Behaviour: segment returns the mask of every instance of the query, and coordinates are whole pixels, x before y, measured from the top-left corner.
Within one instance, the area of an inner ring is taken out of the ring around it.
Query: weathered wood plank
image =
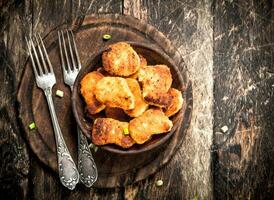
[[[213,65],[212,61],[213,51],[213,24],[211,10],[211,1],[168,1],[158,0],[156,1],[147,1],[148,7],[147,13],[149,23],[155,26],[166,35],[179,50],[186,64],[188,73],[193,84],[193,107],[192,120],[189,134],[187,134],[180,150],[166,168],[166,172],[161,170],[155,177],[166,177],[167,180],[174,179],[174,174],[167,173],[174,170],[175,166],[180,166],[178,170],[176,181],[183,186],[179,189],[170,186],[168,194],[160,193],[163,197],[167,198],[171,195],[180,199],[192,199],[195,195],[202,199],[212,199],[212,189],[210,168],[211,164],[210,148],[212,141],[213,131],[213,114],[212,110],[213,102]]]
[[[22,42],[21,44],[22,37],[17,37],[20,35],[27,29],[22,22],[21,17],[28,17],[28,13],[31,11],[28,3],[25,4],[25,10],[18,11],[24,6],[23,2],[8,1],[3,3],[0,14],[1,18],[0,39],[0,71],[1,69],[0,78],[1,85],[0,94],[0,160],[1,158],[0,167],[0,199],[8,198],[9,199],[26,199],[28,194],[28,186],[29,182],[28,178],[29,170],[29,154],[21,134],[20,135],[21,130],[17,122],[16,97],[16,91],[22,70],[20,64],[23,63],[26,57],[25,53],[22,49]]]
[[[214,12],[214,77],[215,81],[214,88],[214,97],[215,101],[214,108],[214,127],[216,151],[214,162],[214,190],[216,199],[273,199],[274,195],[274,125],[273,121],[274,117],[274,98],[273,94],[274,72],[273,62],[274,52],[274,24],[273,20],[274,13],[271,1],[216,1]],[[221,127],[227,125],[229,130],[224,134],[220,131]]]
[[[132,0],[124,0],[123,3],[123,14],[128,15],[130,15],[138,19],[142,20],[147,21],[147,16],[148,4],[147,6],[146,1],[142,0],[130,1]]]

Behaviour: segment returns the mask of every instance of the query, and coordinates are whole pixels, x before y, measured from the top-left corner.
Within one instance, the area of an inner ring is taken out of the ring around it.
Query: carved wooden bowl
[[[85,103],[80,92],[80,82],[85,75],[91,71],[95,71],[97,67],[102,66],[101,59],[102,53],[107,50],[107,48],[99,50],[98,54],[91,56],[91,61],[89,65],[82,68],[79,73],[75,81],[72,96],[72,100],[73,110],[77,123],[84,134],[91,140],[92,127],[93,123],[87,116],[85,112]],[[183,84],[183,80],[180,72],[178,66],[176,66],[170,57],[156,47],[152,45],[141,43],[132,42],[126,41],[134,48],[137,53],[142,55],[146,58],[149,65],[161,64],[165,64],[170,68],[173,80],[172,87],[177,89],[183,92],[184,85]],[[113,153],[124,154],[132,154],[143,153],[149,151],[154,150],[158,147],[162,146],[171,137],[175,130],[181,126],[183,115],[182,108],[180,111],[170,118],[173,122],[173,126],[170,132],[157,135],[153,135],[151,139],[145,143],[140,145],[139,144],[135,144],[131,147],[127,149],[124,149],[116,145],[104,145],[100,147],[105,150]]]

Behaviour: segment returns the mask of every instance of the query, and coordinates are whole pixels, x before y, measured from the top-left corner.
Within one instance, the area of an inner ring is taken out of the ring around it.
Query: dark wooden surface
[[[274,199],[274,193],[274,98],[273,94],[274,88],[274,18],[273,1],[246,1],[220,2],[216,1],[213,9],[216,17],[214,19],[214,55],[213,59],[214,65],[214,132],[215,136],[214,171],[214,189],[216,199],[231,199],[236,197],[240,199]],[[229,126],[226,134],[220,133],[220,128],[225,125]]]
[[[184,0],[172,1],[162,0],[112,1],[108,0],[100,1],[87,0],[83,1],[41,1],[3,0],[0,4],[1,9],[0,18],[0,71],[1,88],[0,93],[0,183],[1,187],[0,196],[9,199],[191,199],[197,196],[201,199],[273,199],[274,193],[274,155],[273,90],[274,19],[273,1],[269,0],[255,1],[226,0],[214,1],[196,1]],[[181,147],[172,160],[156,174],[138,183],[125,187],[110,189],[94,189],[88,190],[81,187],[75,191],[71,192],[63,188],[55,175],[38,160],[26,144],[18,118],[16,96],[19,82],[27,56],[24,36],[38,31],[44,36],[55,27],[61,24],[70,24],[75,17],[93,13],[116,13],[130,15],[146,21],[156,27],[166,35],[179,50],[188,68],[188,72],[193,83],[193,114],[189,132],[186,136]],[[154,183],[160,178],[165,182],[163,187],[157,188]],[[220,128],[225,125],[229,127],[226,134],[221,133]]]
[[[97,188],[110,188],[129,185],[144,179],[153,174],[161,167],[168,162],[180,147],[188,129],[191,121],[192,107],[192,93],[191,82],[186,79],[187,74],[182,74],[183,69],[186,67],[181,57],[176,54],[176,49],[170,45],[170,41],[153,27],[130,16],[105,14],[98,16],[88,15],[80,23],[73,23],[75,38],[82,64],[82,68],[76,80],[73,98],[68,86],[64,84],[59,53],[58,38],[56,30],[51,31],[44,39],[57,81],[56,85],[53,88],[53,100],[55,107],[59,124],[61,128],[66,143],[75,161],[77,161],[77,145],[76,118],[83,124],[83,132],[90,141],[92,126],[91,121],[86,119],[84,110],[85,104],[80,93],[80,81],[86,73],[96,70],[101,64],[101,51],[111,44],[126,40],[130,41],[137,53],[143,55],[147,60],[148,64],[152,65],[160,63],[169,66],[174,80],[171,86],[183,92],[184,103],[181,111],[174,115],[171,119],[174,125],[170,132],[153,137],[150,141],[142,145],[135,145],[129,149],[125,150],[113,145],[103,146],[97,152],[93,152],[93,156],[95,160],[98,170],[98,178],[94,186]],[[25,69],[21,79],[17,97],[19,108],[19,117],[24,131],[23,133],[34,154],[38,157],[40,161],[57,173],[58,169],[57,162],[55,139],[47,104],[43,91],[36,86],[30,59],[29,59],[24,67]],[[101,37],[106,33],[112,35],[111,40],[105,42]],[[72,101],[76,106],[78,115],[75,119],[72,112]],[[57,89],[64,91],[64,97],[60,98],[55,95]],[[33,130],[29,130],[28,125],[34,121],[38,129]],[[107,151],[106,148],[111,148],[112,151]],[[114,154],[112,150],[117,150]]]

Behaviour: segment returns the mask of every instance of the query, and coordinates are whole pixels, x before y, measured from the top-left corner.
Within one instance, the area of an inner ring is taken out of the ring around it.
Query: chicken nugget
[[[115,107],[127,110],[134,109],[135,105],[134,97],[128,86],[127,82],[124,78],[118,77],[103,77],[97,84],[95,90],[95,95],[97,100],[103,104],[110,107]]]
[[[146,111],[149,105],[143,100],[141,89],[139,84],[137,80],[131,78],[127,78],[126,80],[129,87],[131,91],[134,96],[135,101],[135,105],[134,109],[130,110],[126,110],[125,113],[132,117],[137,117],[141,115],[144,111]]]
[[[128,132],[128,123],[126,122],[121,122],[117,120],[109,118],[97,118],[94,123],[93,125],[92,134],[92,142],[97,145],[114,144],[118,145],[124,148],[128,148],[132,146],[135,142],[130,136],[131,135],[125,135],[124,131],[125,132]]]
[[[165,115],[169,117],[173,116],[175,114],[182,108],[183,100],[183,99],[181,91],[178,90],[173,88],[170,88],[169,92],[168,90],[168,95],[171,97],[171,101],[165,110]]]
[[[147,62],[146,58],[145,58],[140,54],[138,54],[138,55],[140,59],[140,69],[135,73],[130,76],[129,77],[129,78],[138,79],[138,74],[141,68],[145,67],[146,65],[147,67]]]
[[[172,123],[166,115],[159,109],[150,109],[146,111],[139,117],[135,118],[129,122],[129,132],[132,138],[135,142],[139,144],[143,144],[144,143],[150,139],[152,135],[164,133],[170,131],[173,125]]]
[[[138,55],[135,51],[128,43],[124,42],[119,42],[112,45],[110,45],[110,49],[104,52],[103,51],[102,60],[103,66],[106,71],[112,75],[124,76],[128,76],[133,74],[139,70],[140,66],[140,59]]]
[[[171,99],[167,93],[172,83],[172,76],[169,68],[165,65],[157,65],[153,66],[147,66],[143,68],[141,68],[139,73],[138,76],[138,80],[141,82],[143,90],[143,97],[145,101],[151,105],[153,105],[161,107],[165,107],[170,104]]]
[[[152,92],[154,93],[150,93],[145,96],[144,97],[145,102],[146,102],[150,105],[156,106],[161,108],[165,108],[169,105],[171,104],[172,100],[172,96],[167,93],[159,92]]]
[[[96,85],[100,79],[101,80],[104,76],[100,73],[95,71],[96,72],[91,72],[85,75],[80,84],[81,86],[80,90],[83,97],[87,105],[86,108],[87,112],[91,115],[93,115],[100,112],[101,111],[106,107],[95,98],[94,92]]]

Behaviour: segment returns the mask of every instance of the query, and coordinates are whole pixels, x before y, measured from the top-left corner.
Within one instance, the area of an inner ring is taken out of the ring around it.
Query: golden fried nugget
[[[170,104],[171,99],[167,94],[168,91],[171,86],[172,82],[172,78],[170,70],[166,65],[156,65],[154,66],[147,66],[143,68],[141,68],[138,76],[138,80],[142,83],[143,91],[143,97],[146,102],[152,105],[158,106],[161,107],[165,107]]]
[[[145,67],[146,65],[147,67],[147,60],[140,54],[138,54],[138,55],[140,59],[140,69],[135,73],[128,77],[130,78],[137,79],[138,78],[138,74],[141,68]]]
[[[125,135],[124,132],[125,130],[128,131],[128,123],[126,122],[121,122],[117,120],[109,118],[97,118],[94,123],[93,125],[92,136],[92,142],[97,145],[114,144],[118,145],[124,148],[128,148],[132,146],[135,142],[130,136],[131,135]]]
[[[181,91],[178,90],[173,88],[170,88],[169,92],[168,90],[168,95],[171,96],[171,100],[172,99],[170,103],[165,110],[165,115],[169,117],[175,114],[182,108],[183,100],[182,94]]]
[[[169,105],[170,105],[172,101],[172,97],[167,93],[160,92],[156,92],[154,93],[150,93],[146,96],[144,97],[145,103],[146,101],[149,105],[153,105],[161,108],[165,108]]]
[[[128,43],[124,42],[119,42],[112,45],[110,45],[110,49],[104,52],[102,56],[102,61],[104,69],[112,75],[124,76],[128,76],[133,74],[139,70],[140,66],[140,59],[138,55],[134,50]]]
[[[86,108],[87,112],[91,115],[93,115],[100,112],[101,111],[106,107],[95,98],[94,92],[97,82],[103,78],[104,77],[101,73],[94,71],[96,72],[91,72],[84,76],[84,77],[81,81],[80,86],[81,84],[81,88],[80,90],[83,97],[87,105]]]
[[[140,116],[143,112],[147,110],[148,106],[148,105],[143,99],[141,89],[139,84],[137,80],[131,78],[127,78],[126,80],[129,87],[131,91],[134,96],[135,102],[135,108],[131,110],[126,110],[125,113],[132,117],[136,117]]]
[[[172,78],[170,70],[166,65],[156,65],[154,66],[147,66],[141,69],[140,68],[140,72],[138,76],[138,80],[142,83],[143,89],[143,93],[145,97],[148,93],[159,91],[164,93],[168,92],[168,91],[171,86],[172,82]]]
[[[126,121],[128,120],[128,116],[126,114],[123,109],[119,108],[108,107],[108,105],[105,109],[105,113],[107,118],[110,118],[115,119],[121,121]]]
[[[94,92],[97,100],[107,106],[112,107],[123,108],[121,109],[128,110],[132,109],[136,106],[135,105],[134,97],[128,86],[126,79],[119,77],[103,77],[97,84]]]
[[[139,117],[135,118],[129,122],[129,132],[132,138],[136,143],[141,144],[142,144],[150,139],[152,135],[164,133],[170,131],[173,125],[172,123],[166,115],[159,109],[150,109],[146,111]]]

